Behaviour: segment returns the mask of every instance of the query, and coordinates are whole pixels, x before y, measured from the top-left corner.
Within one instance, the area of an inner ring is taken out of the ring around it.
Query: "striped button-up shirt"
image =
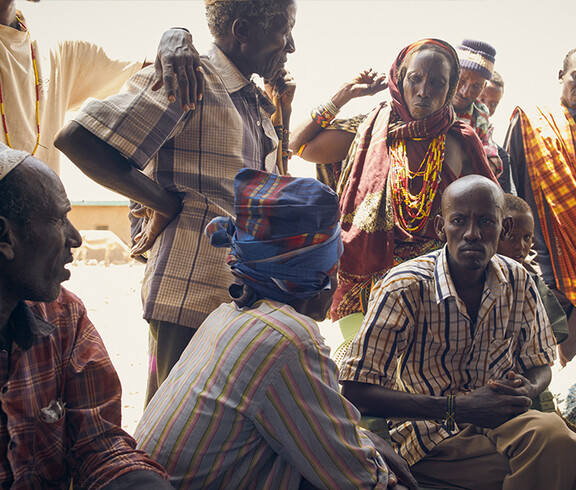
[[[359,412],[339,393],[336,369],[315,323],[285,304],[264,300],[251,308],[239,309],[233,304],[224,304],[209,316],[193,338],[180,359],[147,407],[135,433],[138,446],[167,468],[172,484],[179,488],[247,488],[298,489],[303,476],[316,487],[330,489],[387,488],[387,468],[369,440],[357,427]]]
[[[497,255],[492,258],[486,270],[484,288],[476,322],[472,322],[450,276],[445,248],[404,263],[392,269],[374,288],[365,320],[358,335],[350,346],[340,373],[341,379],[380,385],[390,389],[436,396],[467,393],[486,385],[488,380],[502,378],[509,371],[523,372],[533,367],[546,365],[555,358],[555,343],[548,319],[534,283],[525,269],[511,259]],[[437,444],[450,435],[442,421],[398,421],[395,416],[391,431],[393,441],[410,464],[419,460]]]
[[[226,264],[226,250],[213,248],[202,232],[213,217],[231,215],[233,211],[233,180],[238,170],[246,167],[275,171],[278,139],[270,118],[274,110],[273,104],[253,83],[246,79],[217,47],[213,46],[209,56],[201,58],[206,81],[202,99],[194,110],[183,114],[179,103],[170,104],[163,90],[156,92],[150,90],[154,76],[154,67],[149,67],[134,75],[127,83],[122,92],[103,101],[90,100],[73,120],[113,147],[166,189],[182,195],[183,207],[179,216],[171,222],[157,240],[150,253],[143,288],[145,300],[144,315],[146,319],[154,319],[197,328],[209,313],[229,299],[228,286],[234,281]]]

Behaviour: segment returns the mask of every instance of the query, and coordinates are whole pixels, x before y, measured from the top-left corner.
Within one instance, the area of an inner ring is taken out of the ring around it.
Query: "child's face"
[[[509,213],[513,220],[513,227],[510,234],[507,238],[499,240],[498,253],[511,258],[521,263],[525,260],[529,252],[533,242],[534,222],[532,215],[529,213],[513,211]]]

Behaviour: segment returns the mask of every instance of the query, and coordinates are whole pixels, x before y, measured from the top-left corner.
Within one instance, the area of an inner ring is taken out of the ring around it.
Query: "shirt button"
[[[1,390],[2,394],[5,394],[6,393],[8,389],[6,385],[4,386],[3,386]]]
[[[257,126],[260,126],[261,124],[261,123],[259,120],[256,122]]]

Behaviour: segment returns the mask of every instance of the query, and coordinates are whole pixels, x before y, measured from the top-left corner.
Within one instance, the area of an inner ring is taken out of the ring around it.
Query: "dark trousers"
[[[158,388],[167,377],[173,367],[179,359],[182,353],[195,333],[197,329],[158,320],[149,320],[150,329],[149,336],[149,362],[148,381],[146,397],[146,406],[156,392]]]

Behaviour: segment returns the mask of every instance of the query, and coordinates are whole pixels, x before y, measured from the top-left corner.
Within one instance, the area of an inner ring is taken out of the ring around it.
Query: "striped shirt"
[[[213,217],[231,215],[233,211],[233,180],[238,170],[246,166],[271,171],[275,170],[278,139],[270,118],[274,110],[273,104],[253,83],[246,79],[217,47],[213,46],[209,56],[201,58],[206,80],[203,99],[194,111],[182,113],[179,103],[170,104],[163,90],[156,92],[150,90],[154,76],[153,65],[141,71],[129,80],[121,93],[102,101],[90,100],[73,120],[110,145],[165,188],[182,196],[184,205],[179,216],[173,220],[159,237],[150,252],[143,288],[145,300],[144,317],[197,328],[207,316],[223,302],[229,301],[228,286],[234,281],[226,264],[227,250],[213,248],[202,232]]]
[[[546,365],[555,358],[555,343],[548,319],[534,283],[525,269],[511,259],[495,255],[487,267],[483,293],[476,322],[471,321],[450,277],[445,248],[406,262],[392,269],[373,289],[366,317],[359,333],[349,348],[340,374],[342,380],[374,384],[401,391],[437,396],[468,393],[485,385],[490,378],[500,379],[510,370],[523,372],[532,367]],[[392,439],[403,457],[412,465],[449,435],[442,421],[404,421],[395,419],[391,431]]]
[[[222,305],[209,316],[193,338],[180,359],[147,407],[135,433],[138,446],[167,468],[172,484],[178,488],[247,488],[298,489],[303,476],[316,487],[330,489],[387,488],[387,468],[369,440],[357,427],[359,412],[339,393],[336,367],[314,321],[284,304],[263,299],[251,309],[239,309],[232,303]]]

